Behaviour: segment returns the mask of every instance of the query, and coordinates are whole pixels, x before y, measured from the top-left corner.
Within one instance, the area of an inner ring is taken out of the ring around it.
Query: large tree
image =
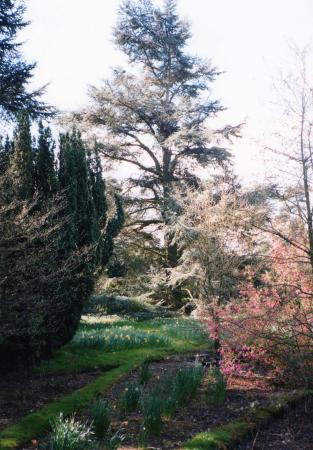
[[[117,46],[128,58],[128,69],[116,68],[110,80],[105,81],[101,87],[92,87],[90,91],[91,106],[73,117],[85,121],[97,129],[102,127],[106,134],[100,145],[101,152],[107,161],[130,164],[136,170],[134,175],[128,179],[129,209],[129,224],[136,230],[145,232],[152,228],[163,230],[164,224],[169,224],[176,213],[176,206],[173,200],[173,191],[183,181],[193,185],[198,183],[197,168],[227,163],[230,156],[229,152],[221,146],[222,139],[238,134],[239,127],[227,126],[219,130],[208,130],[206,121],[224,109],[218,101],[212,99],[210,94],[211,84],[220,73],[215,67],[197,57],[186,54],[186,47],[190,34],[190,25],[179,17],[176,10],[176,2],[172,0],[165,1],[163,9],[155,6],[151,0],[141,0],[135,1],[125,0],[119,9],[117,26],[114,31],[114,41]],[[175,266],[179,257],[176,245],[172,243],[171,236],[165,235],[165,265]]]
[[[0,5],[0,119],[10,119],[16,116],[16,114],[22,110],[26,110],[32,117],[44,116],[53,113],[52,109],[39,99],[43,92],[42,88],[35,91],[28,90],[28,84],[31,80],[33,76],[33,70],[37,64],[33,63],[27,63],[23,58],[20,51],[21,44],[16,40],[18,32],[24,28],[28,23],[23,19],[25,8],[23,0],[1,0]]]

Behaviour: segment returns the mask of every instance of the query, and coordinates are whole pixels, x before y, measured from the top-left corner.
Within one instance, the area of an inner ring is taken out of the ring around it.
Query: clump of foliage
[[[189,402],[195,395],[201,383],[204,373],[202,366],[194,366],[180,369],[178,371],[174,376],[172,374],[165,382],[165,413],[170,416],[173,414],[177,407],[181,406]]]
[[[91,415],[92,423],[95,435],[98,440],[104,440],[108,435],[110,429],[111,423],[111,413],[109,405],[104,399],[98,399],[93,406],[91,410]]]
[[[211,367],[208,373],[208,383],[206,391],[206,400],[209,405],[218,406],[222,405],[225,401],[226,397],[226,382],[223,374],[217,367]]]
[[[162,414],[164,410],[164,399],[161,392],[159,388],[155,388],[150,393],[147,398],[144,399],[143,404],[143,426],[141,431],[143,440],[145,435],[159,435],[161,431],[162,425]]]
[[[64,418],[62,412],[52,423],[52,432],[50,438],[49,446],[49,450],[86,450],[92,448],[92,441],[93,435],[91,427],[85,423],[77,421],[74,416],[68,418]]]
[[[140,387],[137,383],[128,383],[125,388],[123,392],[122,396],[120,400],[120,411],[122,416],[130,412],[135,412],[140,402],[141,394],[142,396],[142,391]]]
[[[145,320],[167,315],[169,315],[168,311],[154,306],[146,302],[137,300],[138,299],[117,295],[109,295],[106,291],[99,294],[93,295],[87,305],[85,306],[84,311],[86,314],[109,315],[113,315],[113,314],[126,316],[141,320]]]
[[[112,435],[108,437],[107,438],[105,441],[105,449],[108,450],[117,450],[125,439],[125,435],[123,434],[123,430],[118,430]]]
[[[148,383],[152,376],[152,373],[150,367],[150,363],[147,361],[141,365],[141,366],[139,370],[139,383],[142,385],[144,385]]]

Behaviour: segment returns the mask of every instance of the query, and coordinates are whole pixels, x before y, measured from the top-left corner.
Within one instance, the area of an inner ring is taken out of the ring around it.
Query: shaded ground
[[[313,450],[313,398],[311,397],[305,401],[295,405],[294,407],[288,409],[282,418],[273,420],[266,428],[259,430],[251,440],[236,447],[237,450]]]
[[[171,418],[164,420],[161,436],[148,438],[148,447],[165,450],[177,449],[190,438],[199,432],[207,431],[217,426],[228,422],[243,415],[252,405],[259,405],[267,403],[271,397],[277,393],[272,391],[266,378],[236,377],[229,381],[227,400],[223,406],[219,407],[208,406],[205,399],[206,381],[205,379],[197,395],[188,405],[178,410]],[[138,379],[138,372],[134,371],[110,389],[105,396],[113,407],[113,430],[124,428],[126,438],[121,449],[129,450],[138,448],[138,438],[142,421],[141,411],[129,414],[126,421],[119,418],[119,400],[128,383]],[[182,359],[170,357],[160,362],[155,362],[151,364],[153,376],[145,389],[146,393],[166,375],[177,370],[183,366],[194,364],[194,356]],[[88,419],[88,411],[84,411],[84,418]]]
[[[229,379],[227,400],[223,406],[217,407],[208,406],[205,399],[206,381],[205,379],[197,395],[188,405],[178,410],[171,418],[164,420],[160,437],[149,437],[146,448],[165,450],[178,449],[190,438],[199,432],[208,431],[215,427],[226,423],[246,414],[252,407],[263,405],[269,402],[276,396],[283,393],[283,391],[272,388],[267,378],[263,375],[258,377],[246,376],[237,376]],[[313,402],[311,401],[289,410],[285,417],[272,421],[265,430],[259,431],[254,438],[237,447],[237,450],[266,450],[271,449],[306,450],[313,449],[313,431],[312,422]],[[113,432],[122,428],[126,437],[121,450],[134,450],[138,448],[138,438],[142,421],[142,415],[140,409],[134,413],[128,414],[127,418],[121,419],[119,409],[119,400],[128,383],[138,381],[138,371],[133,371],[109,389],[105,395],[112,408],[112,424]],[[195,355],[182,358],[170,357],[162,361],[151,363],[150,367],[153,375],[145,389],[145,395],[168,374],[176,371],[181,367],[194,364]],[[77,418],[90,421],[89,409],[86,409],[77,414]],[[21,446],[22,450],[37,450],[37,442],[32,445]],[[39,444],[47,441],[47,435],[38,440]],[[202,355],[202,359],[210,359],[210,354]],[[96,372],[84,375],[89,376],[96,376]],[[61,384],[66,380],[58,379]]]
[[[37,410],[46,404],[58,399],[86,385],[102,374],[105,370],[96,369],[98,370],[88,371],[72,374],[59,374],[55,375],[45,374],[36,374],[29,372],[21,372],[0,377],[0,430],[16,422],[20,418]]]

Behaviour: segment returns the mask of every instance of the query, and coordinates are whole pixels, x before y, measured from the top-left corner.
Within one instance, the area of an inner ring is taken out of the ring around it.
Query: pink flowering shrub
[[[225,374],[252,371],[262,367],[268,368],[277,381],[282,381],[294,384],[300,383],[307,385],[313,385],[313,290],[312,275],[305,264],[299,264],[296,252],[288,249],[288,254],[285,246],[280,241],[274,242],[271,256],[271,268],[262,278],[256,287],[253,282],[253,272],[247,273],[247,281],[242,288],[239,298],[219,307],[216,301],[207,308],[202,307],[197,310],[198,317],[207,326],[211,338],[219,342],[220,353],[222,358],[221,367]]]

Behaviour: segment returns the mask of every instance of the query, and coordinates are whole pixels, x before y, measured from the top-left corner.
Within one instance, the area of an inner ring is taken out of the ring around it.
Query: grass
[[[110,322],[94,316],[89,316],[84,318],[78,333],[88,330],[95,333],[116,330],[125,326],[129,327],[128,331],[160,334],[166,338],[159,342],[151,339],[149,345],[140,345],[140,347],[126,348],[122,350],[109,352],[97,347],[76,346],[71,343],[59,350],[52,359],[41,364],[35,371],[43,373],[70,373],[101,368],[107,370],[93,381],[82,388],[64,397],[45,406],[37,411],[22,418],[15,424],[6,428],[0,432],[0,450],[8,450],[16,447],[47,431],[51,420],[58,416],[61,411],[65,417],[87,406],[98,396],[102,394],[114,383],[127,373],[148,360],[161,359],[169,355],[204,349],[208,350],[209,344],[207,336],[203,334],[200,324],[197,331],[195,322],[184,319],[165,318],[157,320],[139,321],[133,319],[127,320],[123,318]],[[188,331],[189,323],[192,330]]]

